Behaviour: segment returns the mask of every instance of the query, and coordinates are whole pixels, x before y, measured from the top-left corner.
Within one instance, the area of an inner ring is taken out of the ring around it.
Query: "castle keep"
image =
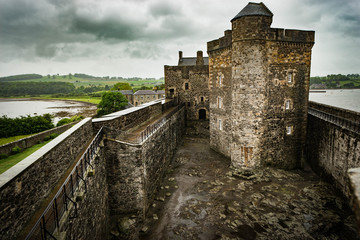
[[[172,74],[180,67],[171,67],[165,66],[165,78],[167,89],[167,97],[171,97],[170,90],[175,88],[181,102],[187,103],[189,107],[198,104],[204,95],[207,101],[207,90],[209,91],[210,129],[210,143],[212,148],[231,158],[233,167],[247,167],[251,168],[263,165],[270,165],[278,167],[291,169],[301,165],[302,154],[306,135],[306,126],[311,57],[311,50],[314,43],[314,31],[287,30],[275,28],[271,28],[273,13],[262,3],[250,3],[231,20],[232,30],[225,30],[225,36],[207,43],[209,57],[208,78],[205,77],[206,69],[202,71],[201,79],[199,72],[178,70],[177,75]],[[188,117],[196,118],[198,109],[193,107],[188,113]],[[187,78],[190,85],[194,85],[194,89],[186,87]]]

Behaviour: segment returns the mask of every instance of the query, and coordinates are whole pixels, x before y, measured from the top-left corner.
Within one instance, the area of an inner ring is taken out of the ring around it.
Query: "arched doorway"
[[[203,119],[206,120],[206,110],[204,109],[200,109],[199,112],[199,120]]]

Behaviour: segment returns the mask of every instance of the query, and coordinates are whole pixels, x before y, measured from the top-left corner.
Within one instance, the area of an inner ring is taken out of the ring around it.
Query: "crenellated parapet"
[[[267,36],[267,40],[274,41],[292,42],[308,44],[314,44],[315,35],[315,31],[310,31],[296,30],[290,29],[274,28],[270,28],[268,33]]]
[[[207,47],[208,53],[218,50],[231,47],[232,39],[232,32],[231,30],[227,30],[224,32],[224,36],[218,39],[211,41],[207,43]]]

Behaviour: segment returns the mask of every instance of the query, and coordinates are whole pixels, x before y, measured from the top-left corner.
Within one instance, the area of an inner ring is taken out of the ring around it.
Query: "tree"
[[[111,90],[132,90],[131,85],[130,87],[129,83],[128,83],[119,82],[115,84]]]
[[[103,93],[102,98],[99,104],[98,105],[98,115],[104,115],[121,110],[125,108],[126,105],[127,107],[128,102],[127,98],[122,94],[119,92],[107,92]]]

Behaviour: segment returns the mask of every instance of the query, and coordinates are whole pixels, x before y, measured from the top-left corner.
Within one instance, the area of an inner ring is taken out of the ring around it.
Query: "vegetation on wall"
[[[98,115],[104,115],[121,110],[125,108],[128,104],[128,99],[119,92],[104,92],[102,96],[102,98],[98,106]]]
[[[5,138],[13,136],[31,134],[41,132],[53,128],[54,124],[52,122],[52,116],[49,114],[45,114],[40,116],[23,116],[16,118],[9,118],[5,116],[0,117],[0,138]]]

